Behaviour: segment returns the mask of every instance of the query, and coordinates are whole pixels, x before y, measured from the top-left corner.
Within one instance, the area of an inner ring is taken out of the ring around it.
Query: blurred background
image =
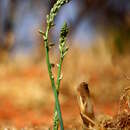
[[[59,54],[58,49],[58,43],[59,31],[65,20],[68,24],[69,28],[68,42],[69,50],[65,58],[63,66],[63,80],[61,84],[61,91],[60,98],[64,120],[66,125],[72,125],[72,121],[75,122],[80,120],[76,96],[76,88],[79,83],[83,81],[87,81],[89,85],[96,113],[103,113],[112,115],[118,111],[118,103],[122,89],[129,86],[130,80],[130,68],[129,70],[130,62],[130,0],[121,1],[123,0],[106,0],[108,1],[100,0],[73,0],[69,3],[62,7],[55,20],[55,28],[52,29],[50,33],[50,37],[49,41],[55,43],[55,47],[51,51],[51,59],[52,63],[58,63],[58,58]],[[39,35],[38,30],[41,29],[45,32],[46,24],[46,17],[56,0],[0,0],[0,120],[1,124],[14,125],[18,127],[22,127],[26,125],[51,125],[52,121],[53,109],[54,100],[50,84],[45,61],[44,45],[42,37]],[[57,69],[56,67],[53,70],[56,76]],[[71,114],[72,108],[74,112]]]

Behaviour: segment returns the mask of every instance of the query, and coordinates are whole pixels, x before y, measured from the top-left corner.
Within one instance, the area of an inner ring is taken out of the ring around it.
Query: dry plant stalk
[[[80,114],[82,119],[85,126],[88,127],[91,125],[92,126],[97,124],[94,122],[95,117],[93,109],[93,107],[90,94],[89,90],[88,85],[86,82],[82,82],[82,84],[81,82],[77,89],[78,95],[78,101],[80,109]]]

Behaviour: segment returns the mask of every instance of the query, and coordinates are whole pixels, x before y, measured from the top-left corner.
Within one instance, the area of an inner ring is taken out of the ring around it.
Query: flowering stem
[[[56,86],[58,96],[59,94],[60,82],[62,79],[61,70],[64,57],[68,50],[68,47],[66,47],[66,39],[68,32],[68,28],[66,23],[64,23],[63,27],[61,29],[59,43],[60,56],[60,60],[58,66],[57,64],[58,68],[57,79]],[[59,122],[58,116],[58,112],[56,110],[56,104],[55,104],[54,119],[53,130],[58,130]]]
[[[55,123],[57,118],[58,125],[56,122],[56,128],[54,124],[54,130],[58,130],[59,122],[60,120],[60,126],[61,130],[64,130],[63,122],[61,113],[59,99],[58,100],[59,89],[61,77],[61,68],[63,60],[64,57],[68,49],[69,48],[65,47],[66,37],[68,31],[66,22],[61,30],[60,38],[59,40],[60,42],[59,47],[61,58],[60,56],[60,61],[58,69],[57,79],[56,86],[55,83],[54,77],[52,71],[52,66],[50,62],[49,54],[49,50],[51,45],[49,45],[48,38],[49,33],[50,29],[54,26],[54,19],[56,15],[59,10],[64,4],[69,2],[69,0],[57,0],[57,1],[54,5],[49,14],[48,16],[47,14],[47,27],[45,33],[41,31],[39,32],[42,34],[44,41],[45,50],[46,60],[49,76],[51,83],[52,88],[55,99],[55,110],[56,116],[54,116],[54,121]]]

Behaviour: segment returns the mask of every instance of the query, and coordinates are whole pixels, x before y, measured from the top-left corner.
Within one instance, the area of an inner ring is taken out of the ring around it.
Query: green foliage
[[[63,122],[61,113],[59,101],[58,96],[59,92],[60,82],[62,78],[61,71],[62,64],[64,57],[68,50],[68,47],[66,47],[66,39],[68,32],[68,28],[66,23],[64,23],[63,27],[61,29],[59,41],[60,60],[58,66],[57,80],[55,84],[55,82],[54,77],[52,71],[52,67],[49,56],[49,50],[51,45],[49,44],[48,39],[48,35],[50,30],[54,25],[54,19],[57,14],[59,10],[64,4],[69,2],[69,0],[57,0],[57,2],[56,2],[51,10],[49,15],[47,15],[47,21],[46,19],[47,25],[45,33],[41,31],[39,31],[42,36],[43,36],[45,49],[46,61],[48,69],[48,71],[50,79],[53,92],[55,99],[55,105],[54,122],[53,127],[54,130],[58,130],[59,123],[60,121],[60,126],[61,130],[64,130]]]

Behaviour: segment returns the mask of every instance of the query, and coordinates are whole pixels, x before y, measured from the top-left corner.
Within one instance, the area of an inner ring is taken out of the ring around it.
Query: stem
[[[57,84],[56,90],[57,88],[57,93],[59,96],[59,90],[61,78],[61,69],[63,61],[63,57],[61,55],[60,60],[60,61],[58,65],[58,70],[57,79],[56,86]],[[55,103],[54,115],[54,119],[53,128],[54,126],[53,130],[58,130],[59,122],[58,114],[56,110],[56,105]]]
[[[47,63],[48,71],[51,82],[51,84],[53,92],[55,98],[55,102],[57,113],[59,117],[60,124],[61,130],[64,130],[63,122],[61,113],[59,101],[57,92],[54,80],[54,77],[52,73],[50,61],[49,56],[49,52],[48,41],[48,37],[49,29],[51,28],[47,27],[46,32],[44,37],[45,47],[46,62]]]
[[[61,70],[63,59],[63,57],[61,57],[60,60],[58,67],[57,82],[56,81],[57,87],[57,89],[56,87],[58,94],[59,92],[59,90],[61,78]]]
[[[68,31],[67,24],[64,24],[63,28],[62,28],[59,41],[60,41],[60,45],[59,47],[61,55],[60,60],[60,62],[58,68],[57,81],[55,86],[55,84],[54,77],[52,72],[52,68],[49,57],[49,52],[48,35],[51,28],[52,27],[54,26],[54,19],[58,12],[61,7],[65,4],[69,2],[69,0],[57,0],[53,7],[50,11],[49,15],[47,15],[46,22],[47,22],[47,26],[46,31],[45,33],[41,31],[40,32],[43,36],[45,48],[46,61],[48,69],[49,76],[51,81],[51,84],[53,92],[55,99],[55,109],[54,124],[55,122],[54,126],[54,130],[58,130],[59,120],[60,122],[60,126],[61,130],[64,130],[63,122],[60,108],[59,99],[58,100],[59,89],[61,77],[60,78],[61,74],[61,67],[63,60],[63,58],[66,53],[68,49],[68,48],[65,47],[66,36],[67,36]],[[57,89],[56,87],[57,85]],[[58,125],[57,123],[58,121]]]
[[[61,29],[60,33],[59,44],[60,56],[60,60],[58,66],[57,80],[56,85],[57,89],[56,87],[57,91],[58,96],[59,94],[59,92],[60,82],[62,78],[61,71],[61,69],[64,57],[68,50],[68,47],[66,47],[66,39],[68,32],[68,30],[67,23],[65,22]],[[53,130],[58,130],[59,123],[58,114],[56,110],[56,104],[55,104],[54,119]]]

